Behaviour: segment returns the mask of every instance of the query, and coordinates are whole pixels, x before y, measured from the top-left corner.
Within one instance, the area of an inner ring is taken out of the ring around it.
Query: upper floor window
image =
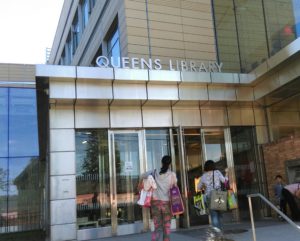
[[[92,9],[94,7],[95,3],[95,1],[91,0],[83,0],[81,4],[82,18],[83,25],[83,29],[87,26]]]
[[[80,30],[79,23],[78,14],[76,14],[72,25],[72,54],[74,55],[79,43],[80,37]]]
[[[102,55],[102,45],[101,45],[96,53],[93,58],[90,65],[95,67],[96,65],[97,67],[96,60],[97,58]]]
[[[73,48],[70,33],[69,36],[68,36],[65,48],[65,64],[69,65],[70,64],[71,64],[72,59],[73,55],[72,54],[73,50],[72,50]]]
[[[120,65],[119,61],[120,55],[120,51],[119,34],[118,28],[117,26],[110,36],[107,41],[107,57],[109,58],[113,57],[113,59],[112,61],[115,66]]]
[[[59,63],[59,65],[65,65],[65,49],[62,53]]]

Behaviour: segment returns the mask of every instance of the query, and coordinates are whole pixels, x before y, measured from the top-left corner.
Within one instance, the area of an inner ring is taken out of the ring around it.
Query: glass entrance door
[[[144,161],[142,144],[141,131],[109,131],[110,143],[111,182],[111,196],[112,214],[111,218],[112,226],[112,235],[121,235],[138,232],[142,231],[143,225],[142,210],[136,203],[138,196],[136,188],[138,184],[140,174],[143,169],[143,165]]]
[[[187,196],[189,208],[188,210],[189,218],[189,225],[192,226],[204,224],[208,224],[208,216],[198,216],[197,211],[194,207],[194,201],[193,197],[198,193],[197,186],[200,180],[200,176],[202,175],[203,163],[203,152],[200,129],[184,129],[183,134],[184,147],[185,154],[187,187],[188,194]]]
[[[204,165],[206,160],[212,160],[216,163],[216,168],[225,174],[225,168],[229,168],[230,179],[232,187],[235,187],[234,164],[233,166],[232,150],[229,129],[223,128],[190,129],[183,129],[179,128],[173,130],[174,134],[174,140],[178,139],[176,143],[175,141],[176,163],[177,170],[180,170],[180,177],[179,184],[181,188],[184,200],[187,207],[187,211],[181,218],[181,224],[183,227],[187,227],[204,224],[208,224],[208,215],[198,216],[196,209],[194,207],[194,202],[193,198],[198,190],[197,189],[197,185],[203,172]],[[232,219],[232,214],[225,214],[224,217],[225,221],[237,219],[238,214],[236,212],[232,212],[234,217]]]

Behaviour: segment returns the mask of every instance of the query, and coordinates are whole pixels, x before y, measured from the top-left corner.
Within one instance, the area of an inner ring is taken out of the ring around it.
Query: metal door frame
[[[142,232],[145,220],[144,219],[144,210],[143,213],[143,219],[141,222],[137,222],[130,224],[118,225],[117,220],[117,199],[116,195],[117,189],[116,177],[115,160],[114,134],[130,134],[134,133],[138,134],[139,151],[140,167],[140,173],[144,172],[145,166],[145,150],[144,152],[145,147],[144,132],[143,130],[109,130],[108,133],[109,158],[110,172],[110,189],[111,211],[111,236],[129,234]]]
[[[237,191],[236,182],[236,178],[234,168],[233,152],[231,139],[230,128],[228,127],[200,127],[198,128],[196,127],[192,129],[200,129],[201,140],[202,152],[202,166],[204,167],[205,162],[207,159],[205,140],[204,134],[205,130],[212,129],[218,129],[223,130],[224,135],[226,159],[227,161],[227,166],[229,169],[229,176],[231,183],[231,187],[235,192]],[[183,215],[183,227],[188,228],[190,227],[190,219],[188,209],[187,187],[186,158],[185,150],[184,135],[183,130],[185,129],[181,126],[176,128],[178,133],[178,141],[179,159],[180,165],[181,171],[180,169],[181,177],[180,175],[182,186],[182,195],[186,209],[185,213]],[[238,209],[233,211],[233,217],[235,221],[239,221],[240,218]]]

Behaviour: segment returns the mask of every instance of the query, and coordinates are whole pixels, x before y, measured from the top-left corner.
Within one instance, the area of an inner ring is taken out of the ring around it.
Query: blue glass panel
[[[24,224],[28,225],[32,228],[38,228],[40,220],[41,213],[40,213],[42,202],[42,193],[39,187],[39,175],[40,175],[38,157],[28,157],[24,158],[9,158],[9,174],[8,207],[8,212],[10,216],[8,226],[19,226],[20,229]]]
[[[36,94],[35,89],[16,89],[11,88],[9,91],[9,157],[26,156],[39,156],[38,139],[37,116],[36,99]]]
[[[5,218],[7,215],[7,193],[8,175],[7,158],[0,158],[0,234],[1,232],[1,228],[6,226],[7,222],[6,218]]]
[[[296,36],[299,37],[300,35],[300,2],[297,0],[293,0],[293,7],[295,19],[295,26]]]
[[[6,88],[0,88],[0,134],[0,157],[8,157],[8,89]]]

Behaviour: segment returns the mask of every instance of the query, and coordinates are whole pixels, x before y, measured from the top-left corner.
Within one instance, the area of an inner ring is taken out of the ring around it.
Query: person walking
[[[162,157],[161,163],[161,167],[159,171],[155,170],[149,171],[141,175],[141,178],[146,178],[150,175],[153,175],[157,186],[157,188],[153,190],[151,205],[151,213],[154,225],[154,231],[152,232],[151,239],[152,241],[156,241],[160,240],[161,232],[162,230],[163,234],[163,241],[170,241],[170,233],[171,221],[172,215],[170,210],[169,191],[172,186],[177,185],[177,178],[175,172],[171,171],[170,168],[171,161],[171,157],[166,155]]]
[[[281,175],[276,175],[275,178],[275,183],[273,189],[274,190],[275,202],[276,206],[285,214],[286,214],[286,203],[282,195],[282,190],[284,186],[283,179]],[[278,218],[282,220],[282,218],[279,214]]]
[[[286,185],[282,190],[282,196],[284,201],[284,205],[288,204],[289,207],[291,212],[291,216],[293,221],[300,221],[300,211],[295,200],[296,198],[300,199],[300,183],[294,183],[292,184]]]
[[[220,190],[221,188],[221,183],[225,184],[228,180],[228,171],[226,168],[226,174],[224,178],[223,174],[218,170],[216,170],[215,166],[215,162],[211,160],[207,160],[205,163],[204,168],[204,173],[201,177],[201,179],[198,185],[198,190],[204,190],[206,202],[207,206],[209,207],[210,199],[212,190]],[[212,228],[219,234],[222,230],[222,215],[221,211],[213,210],[209,208],[209,212]]]

